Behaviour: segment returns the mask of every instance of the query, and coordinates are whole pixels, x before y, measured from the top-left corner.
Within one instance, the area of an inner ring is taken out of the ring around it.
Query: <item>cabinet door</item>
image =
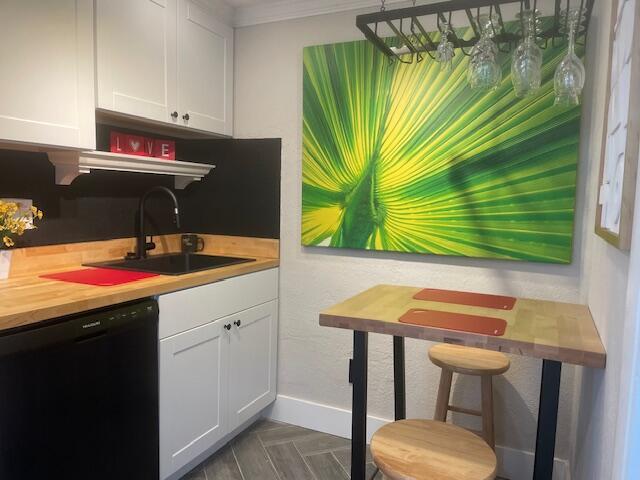
[[[216,321],[160,341],[160,464],[161,480],[167,477],[212,446],[228,432],[226,425],[226,390],[228,370],[227,366],[229,339],[227,331],[223,329],[224,319]]]
[[[93,0],[1,0],[0,5],[0,63],[2,70],[0,77],[0,141],[23,142],[44,145],[88,149],[95,149],[95,116],[93,58]]]
[[[277,337],[277,301],[271,301],[232,316],[229,368],[229,430],[233,430],[274,401],[276,397]]]
[[[99,108],[158,121],[176,123],[177,119],[170,115],[176,108],[176,0],[96,0],[97,103]]]
[[[180,124],[198,129],[226,135],[232,135],[233,63],[233,29],[218,21],[212,11],[204,5],[193,0],[178,0],[178,107]]]

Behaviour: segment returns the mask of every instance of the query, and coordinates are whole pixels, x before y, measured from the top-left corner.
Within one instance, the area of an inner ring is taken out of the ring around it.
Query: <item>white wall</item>
[[[414,255],[306,248],[300,245],[301,198],[302,50],[304,46],[361,39],[361,34],[355,27],[355,11],[237,29],[236,36],[235,133],[238,138],[281,137],[283,141],[282,158],[282,193],[279,394],[350,409],[351,388],[347,381],[347,364],[351,354],[351,335],[346,331],[318,327],[318,311],[377,283],[417,285],[482,291],[571,302],[580,302],[583,269],[595,259],[604,265],[613,262],[614,267],[624,262],[624,258],[609,259],[609,252],[594,256],[587,252],[583,239],[593,228],[593,211],[583,208],[588,177],[589,201],[593,203],[592,167],[588,162],[591,137],[600,137],[602,116],[599,109],[586,108],[583,123],[583,157],[580,164],[574,262],[568,266],[561,266]],[[496,383],[497,443],[517,449],[532,451],[535,437],[541,361],[512,356],[512,369]],[[433,411],[439,371],[426,359],[426,342],[409,341],[407,345],[408,415],[429,416]],[[381,417],[392,418],[392,354],[390,337],[371,335],[370,342],[369,413]],[[566,365],[563,370],[557,457],[569,458],[575,430],[573,416],[575,368]],[[455,384],[456,401],[471,405],[478,399],[478,386],[471,378]],[[612,271],[611,281],[618,280]],[[588,373],[597,378],[601,373]]]
[[[617,375],[619,380],[617,414],[614,446],[604,449],[609,459],[613,458],[613,473],[611,477],[617,479],[635,479],[640,478],[640,458],[636,453],[640,451],[640,196],[636,196],[635,215],[633,230],[633,241],[629,263],[628,282],[626,294],[626,307],[624,323],[616,336],[623,337],[618,346],[623,348],[614,355],[620,355],[622,367]],[[589,417],[585,416],[577,419],[581,422],[589,422]],[[640,177],[638,177],[636,191],[640,191]]]
[[[607,368],[603,371],[584,370],[577,376],[576,389],[575,436],[576,440],[572,453],[573,478],[584,480],[595,480],[624,478],[618,470],[619,464],[613,459],[624,450],[624,432],[616,430],[621,399],[621,382],[627,382],[620,376],[632,360],[632,352],[625,351],[625,338],[633,332],[632,324],[636,322],[635,309],[637,298],[637,279],[630,281],[629,273],[630,253],[618,250],[593,233],[593,222],[596,207],[602,140],[600,121],[605,111],[605,101],[609,47],[608,43],[611,17],[611,2],[596,2],[587,60],[592,67],[585,95],[594,100],[590,107],[594,135],[587,139],[589,147],[585,149],[585,163],[588,167],[587,198],[585,242],[584,273],[581,284],[581,296],[590,308],[607,352]],[[640,220],[640,198],[636,198],[636,225]],[[593,68],[594,64],[604,68]]]

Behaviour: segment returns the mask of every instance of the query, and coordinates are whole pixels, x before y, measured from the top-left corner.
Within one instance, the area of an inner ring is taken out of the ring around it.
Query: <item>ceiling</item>
[[[319,15],[365,9],[376,10],[380,8],[381,0],[221,0],[233,10],[234,26],[241,27]],[[412,0],[385,0],[388,8],[399,8],[411,5]],[[546,8],[552,9],[555,2],[554,0],[539,0],[538,5],[544,4]],[[435,3],[442,0],[417,0],[420,5]],[[473,0],[464,0],[468,2],[473,2]]]
[[[224,2],[235,9],[235,26],[239,27],[271,22],[324,14],[347,11],[357,9],[374,7],[379,8],[381,0],[224,0]],[[387,4],[399,4],[404,3],[411,5],[407,0],[386,0]],[[431,2],[438,0],[421,0]]]

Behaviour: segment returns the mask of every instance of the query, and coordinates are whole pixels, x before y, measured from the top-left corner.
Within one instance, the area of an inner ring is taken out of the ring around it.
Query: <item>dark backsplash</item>
[[[34,246],[110,239],[134,236],[139,197],[148,189],[157,185],[163,185],[173,189],[173,177],[130,173],[98,171],[79,176],[70,186],[59,186],[55,184],[53,167],[44,153],[0,150],[0,198],[27,198],[45,212],[45,218],[36,230],[28,232],[18,240],[17,246]],[[181,209],[181,232],[191,232],[271,238],[280,238],[280,165],[281,139],[238,140],[234,139],[215,140],[177,140],[177,158],[186,161],[215,164],[216,168],[200,182],[193,182],[184,190],[175,190]],[[172,220],[170,200],[158,195],[147,202],[147,234],[164,234],[177,232]],[[98,128],[98,149],[108,150],[109,126]]]

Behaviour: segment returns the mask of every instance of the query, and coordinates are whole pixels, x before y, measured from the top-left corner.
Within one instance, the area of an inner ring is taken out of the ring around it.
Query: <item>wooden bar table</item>
[[[378,285],[320,313],[320,325],[353,330],[353,358],[350,363],[349,380],[353,385],[352,412],[352,449],[351,480],[365,480],[366,442],[368,332],[393,336],[395,420],[405,418],[406,403],[405,394],[404,337],[471,346],[542,359],[542,372],[533,480],[551,480],[553,469],[559,394],[562,363],[605,369],[606,353],[589,310],[587,306],[548,301],[516,298],[511,307],[489,308],[481,301],[474,304],[454,302],[417,300],[413,298],[422,288],[385,285]],[[503,320],[507,323],[504,334],[499,336],[456,330],[443,326],[439,328],[399,322],[400,318],[411,309],[425,309],[447,318],[453,314],[469,319],[469,315]],[[442,298],[469,298],[466,294],[459,292],[439,291]]]

